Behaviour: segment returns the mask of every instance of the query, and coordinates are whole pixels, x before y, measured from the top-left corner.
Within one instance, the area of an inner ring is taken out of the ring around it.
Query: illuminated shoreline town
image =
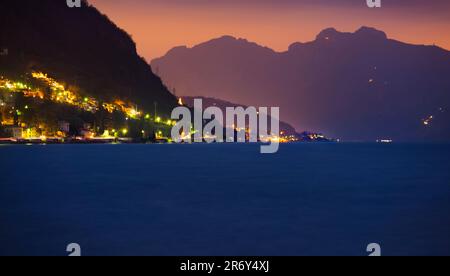
[[[36,142],[93,142],[122,142],[142,140],[162,141],[167,140],[170,133],[170,128],[177,122],[158,116],[155,111],[154,116],[137,109],[136,105],[119,99],[112,102],[101,102],[97,99],[87,96],[82,96],[68,89],[61,83],[41,72],[33,72],[30,77],[37,85],[19,81],[13,81],[0,76],[0,113],[1,117],[0,142],[7,143]],[[62,106],[68,114],[80,114],[80,117],[89,118],[75,126],[68,122],[71,120],[57,119],[60,115],[58,111]],[[139,128],[138,135],[136,134],[138,126],[143,126]]]
[[[127,142],[131,143],[154,142],[171,142],[171,130],[177,121],[165,118],[157,114],[156,107],[153,114],[138,109],[136,104],[117,99],[110,102],[104,101],[85,95],[83,96],[69,89],[62,83],[42,72],[32,72],[28,81],[14,81],[0,76],[0,143],[110,143]],[[329,141],[323,135],[305,132],[300,135],[286,134],[282,130],[276,140],[281,143],[304,141]],[[235,128],[235,133],[246,131],[246,141],[248,141],[251,130],[247,128],[244,130]],[[184,138],[191,137],[196,132],[191,129],[191,133],[183,134]],[[204,138],[210,138],[215,136],[205,132]],[[184,105],[181,98],[177,101],[180,106]],[[61,117],[61,113],[69,114]],[[80,116],[74,118],[73,114]],[[264,137],[259,138],[264,142]]]

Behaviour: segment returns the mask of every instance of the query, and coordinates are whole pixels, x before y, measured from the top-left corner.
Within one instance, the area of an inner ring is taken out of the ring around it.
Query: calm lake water
[[[83,255],[358,255],[367,255],[366,248],[369,243],[380,243],[383,255],[450,255],[450,144],[296,144],[282,145],[277,155],[259,155],[259,145],[202,145],[59,145],[37,146],[0,146],[0,255],[67,255],[65,248],[70,243],[80,243]]]

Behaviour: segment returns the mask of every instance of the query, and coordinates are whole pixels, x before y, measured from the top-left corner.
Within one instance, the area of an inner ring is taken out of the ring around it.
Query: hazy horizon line
[[[437,47],[445,51],[450,52],[450,50],[442,46],[435,43],[433,44],[422,44],[412,43],[400,40],[389,36],[389,34],[383,30],[374,27],[362,25],[354,31],[344,31],[340,30],[335,27],[331,27],[325,28],[318,32],[316,38],[311,40],[303,41],[300,40],[294,41],[288,45],[286,49],[282,50],[276,49],[276,47],[272,47],[256,41],[250,40],[247,38],[229,34],[225,34],[216,36],[198,43],[192,44],[182,44],[174,46],[168,50],[161,56],[156,57],[151,59],[149,62],[150,63],[155,60],[159,59],[166,56],[168,54],[173,50],[177,48],[183,48],[192,49],[202,45],[207,44],[213,41],[228,37],[232,38],[236,40],[242,40],[247,42],[251,44],[255,44],[260,47],[268,49],[276,53],[281,54],[289,52],[289,47],[297,43],[304,44],[312,43],[316,41],[319,34],[324,31],[329,29],[333,29],[342,34],[354,34],[358,31],[364,28],[368,28],[376,30],[385,33],[387,36],[387,40],[395,41],[415,46]]]

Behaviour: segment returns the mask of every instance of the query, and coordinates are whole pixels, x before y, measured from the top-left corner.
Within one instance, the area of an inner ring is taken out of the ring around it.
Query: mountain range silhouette
[[[400,141],[448,141],[450,137],[450,52],[436,46],[412,45],[391,39],[382,31],[367,27],[363,27],[352,33],[340,32],[333,28],[326,29],[319,33],[314,41],[303,43],[293,43],[286,52],[278,52],[243,39],[225,36],[206,42],[191,48],[183,46],[172,49],[163,57],[153,60],[151,64],[155,72],[180,96],[196,95],[221,99],[246,105],[265,106],[279,106],[281,110],[281,119],[293,125],[298,131],[305,130],[317,131],[341,140],[362,141],[373,141],[379,139],[392,139]]]

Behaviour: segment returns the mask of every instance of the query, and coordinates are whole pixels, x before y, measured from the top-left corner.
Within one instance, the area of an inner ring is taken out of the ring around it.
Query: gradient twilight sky
[[[353,32],[363,25],[377,28],[386,32],[390,38],[416,44],[434,44],[450,50],[450,0],[382,0],[383,7],[379,9],[371,9],[367,7],[366,0],[90,0],[90,2],[122,28],[132,35],[137,44],[139,53],[149,61],[164,54],[173,47],[183,45],[192,46],[223,35],[230,35],[246,39],[279,51],[285,51],[292,42],[304,42],[313,40],[322,29],[333,27],[341,31]]]

